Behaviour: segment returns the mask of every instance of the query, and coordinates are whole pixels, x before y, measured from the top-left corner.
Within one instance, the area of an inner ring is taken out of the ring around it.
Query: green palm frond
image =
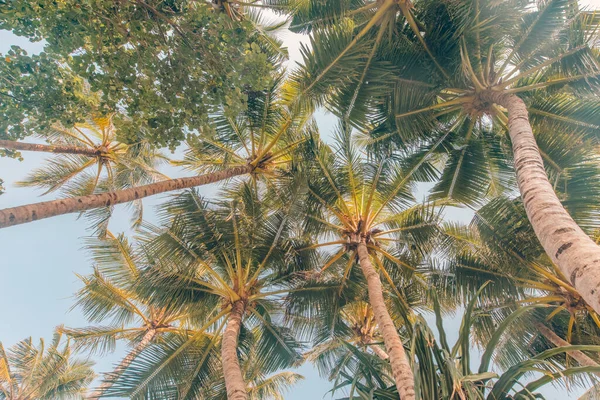
[[[453,199],[463,204],[472,205],[482,204],[486,197],[499,195],[515,189],[514,172],[510,163],[510,152],[497,134],[486,131],[476,121],[472,120],[463,124],[459,129],[467,132],[457,132],[453,140],[446,145],[451,147],[448,158],[438,182],[434,187],[431,195],[433,199]]]
[[[190,137],[183,160],[174,163],[187,169],[200,173],[212,172],[233,166],[250,164],[256,167],[254,176],[268,181],[279,177],[293,165],[298,162],[298,150],[311,134],[315,127],[307,113],[288,110],[282,102],[282,76],[277,76],[270,87],[263,91],[248,92],[248,108],[235,116],[230,115],[227,108],[214,113],[209,124],[202,127],[200,135]]]
[[[436,311],[436,323],[440,342],[423,317],[416,317],[411,338],[410,350],[419,363],[419,367],[416,373],[416,388],[421,398],[434,400],[439,398],[460,399],[486,399],[507,398],[511,396],[527,398],[535,398],[537,389],[548,383],[566,379],[570,379],[569,384],[578,387],[586,381],[586,377],[596,372],[598,367],[565,366],[555,362],[556,358],[571,350],[580,349],[592,353],[598,351],[599,346],[572,346],[544,349],[530,355],[525,359],[514,359],[503,372],[495,373],[490,370],[493,361],[498,362],[496,351],[506,346],[506,341],[514,335],[513,326],[523,326],[540,307],[535,305],[520,308],[504,315],[502,319],[489,326],[488,337],[482,351],[482,356],[478,372],[470,372],[470,358],[471,338],[478,329],[480,319],[488,319],[487,313],[479,310],[476,306],[479,302],[477,294],[468,302],[458,334],[458,338],[452,349],[447,345],[447,340],[438,303],[433,307]],[[386,370],[380,361],[357,347],[345,344],[350,349],[352,355],[336,373],[333,392],[343,388],[355,393],[359,398],[378,399],[391,399],[397,397],[396,388],[389,383]],[[520,381],[527,374],[533,377],[535,373],[541,373],[524,390]],[[523,339],[521,335],[515,341]],[[516,348],[512,351],[524,351]]]
[[[73,340],[75,348],[88,350],[92,353],[97,353],[101,355],[115,351],[117,341],[120,340],[134,341],[138,337],[141,330],[140,328],[125,328],[121,326],[91,326],[82,328],[71,328],[61,327],[59,330]]]
[[[292,18],[289,29],[293,32],[304,33],[310,32],[313,28],[335,22],[349,9],[349,2],[345,1],[337,1],[324,2],[309,0],[266,0],[265,4],[272,7],[273,10],[280,13],[292,14]]]
[[[146,231],[140,243],[140,249],[148,259],[141,271],[135,286],[135,293],[143,300],[160,309],[173,310],[186,317],[184,323],[176,334],[185,336],[184,326],[191,331],[177,343],[157,341],[151,346],[158,346],[156,352],[143,351],[114,384],[114,393],[127,394],[132,397],[171,398],[177,393],[185,398],[194,398],[202,393],[210,398],[221,398],[223,388],[220,368],[206,372],[208,367],[202,363],[202,357],[186,361],[187,354],[194,349],[197,340],[208,340],[204,347],[217,354],[220,346],[220,337],[233,304],[244,303],[243,326],[240,333],[238,353],[241,364],[248,366],[249,382],[258,382],[281,369],[299,365],[304,345],[295,339],[295,332],[284,324],[284,315],[279,300],[288,293],[303,289],[299,277],[305,267],[297,264],[296,244],[290,237],[290,220],[288,212],[299,199],[287,198],[286,208],[278,210],[272,206],[281,204],[282,200],[274,198],[256,188],[250,181],[236,186],[226,192],[232,199],[210,202],[200,197],[197,191],[191,190],[173,197],[161,210],[163,227],[146,226]],[[98,261],[107,260],[110,266],[114,253],[104,251]],[[170,387],[165,387],[169,379],[175,383]],[[266,385],[272,392],[277,386]]]
[[[131,364],[107,392],[107,396],[124,396],[134,399],[177,399],[178,391],[185,388],[188,394],[186,398],[190,399],[207,389],[205,385],[211,381],[212,376],[219,374],[219,357],[213,341],[210,335],[197,335],[169,334],[163,341],[157,342],[146,348]],[[193,376],[189,375],[192,371],[197,373]]]
[[[291,84],[296,94],[307,93],[316,106],[324,105],[347,123],[368,132],[370,150],[377,154],[390,154],[394,151],[430,156],[427,164],[446,162],[432,192],[433,198],[449,198],[473,206],[481,206],[487,199],[515,190],[511,159],[511,150],[503,134],[507,131],[505,110],[478,103],[478,92],[488,88],[520,94],[530,110],[532,123],[538,139],[555,137],[573,144],[583,138],[597,144],[598,125],[593,94],[597,88],[599,67],[596,48],[597,22],[589,13],[582,13],[567,0],[548,0],[535,5],[519,1],[465,1],[451,2],[427,1],[415,2],[410,19],[404,11],[390,10],[390,19],[403,14],[408,25],[399,17],[389,32],[381,33],[386,25],[370,26],[386,2],[356,3],[346,1],[334,2],[323,20],[315,13],[319,5],[313,2],[281,2],[293,16],[309,26],[311,46],[305,49],[303,66],[294,73]],[[594,203],[584,212],[584,201],[576,202],[573,196],[573,212],[591,227]],[[591,165],[581,166],[581,181],[591,183]],[[574,192],[581,193],[577,189],[579,182],[574,180]],[[561,149],[560,145],[553,143],[553,149]],[[418,34],[413,28],[412,21],[418,28]],[[548,156],[548,166],[554,160]],[[436,180],[434,172],[428,175]]]
[[[80,174],[89,167],[95,165],[95,160],[89,158],[84,156],[70,155],[62,155],[50,160],[47,166],[33,171],[25,180],[18,182],[18,186],[29,187],[39,187],[46,188],[45,195],[57,190]],[[89,174],[76,186],[75,190],[83,188],[87,186],[84,182],[95,179],[94,175]],[[90,194],[95,189],[92,187],[90,192],[90,188],[83,189],[83,194]],[[65,193],[72,195],[75,193]]]
[[[265,399],[274,400],[284,400],[283,394],[292,390],[293,386],[297,384],[297,383],[305,378],[302,375],[290,372],[280,372],[252,383],[249,392],[249,398],[252,400],[261,400]]]
[[[167,179],[165,175],[159,172],[158,168],[168,159],[149,143],[141,142],[126,145],[116,140],[116,132],[110,116],[106,118],[96,118],[68,129],[60,126],[55,126],[38,134],[51,144],[75,146],[95,152],[94,156],[63,154],[53,155],[43,166],[33,170],[23,181],[17,182],[19,186],[44,188],[46,194],[57,191],[67,197],[80,196],[126,189]],[[100,236],[106,235],[107,226],[113,210],[109,207],[97,209],[84,213],[94,231]],[[139,200],[135,206],[135,210],[132,225],[138,227],[142,214],[142,204]]]

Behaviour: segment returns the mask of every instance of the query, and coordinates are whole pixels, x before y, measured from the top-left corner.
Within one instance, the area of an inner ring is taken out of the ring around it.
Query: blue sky
[[[52,218],[0,230],[0,289],[4,306],[2,312],[3,322],[0,326],[0,339],[6,348],[26,337],[49,338],[57,325],[62,324],[79,328],[88,324],[78,309],[70,311],[73,302],[73,294],[81,286],[75,274],[89,274],[93,268],[86,252],[82,250],[83,238],[89,235],[84,221],[72,214]],[[6,193],[0,196],[0,209],[39,201],[40,191],[15,187],[14,182],[24,178],[27,172],[40,165],[45,158],[44,154],[26,153],[24,162],[0,157],[0,177],[5,180]],[[286,396],[286,400],[298,400],[332,398],[326,394],[331,384],[319,378],[315,369],[308,365],[298,370],[307,378]],[[38,52],[43,48],[40,43],[30,43],[5,31],[0,31],[0,54],[5,53],[11,45],[18,45],[30,52]],[[108,372],[124,353],[125,349],[120,346],[115,353],[95,359],[97,372]],[[299,59],[299,42],[305,39],[300,35],[288,33],[282,36],[289,48],[292,62]],[[119,206],[120,210],[112,220],[110,229],[114,232],[128,231],[128,216]],[[318,120],[322,133],[326,134],[336,124],[332,115],[320,114]],[[154,218],[152,208],[161,202],[164,196],[157,196],[144,201],[146,216],[151,222]],[[559,389],[546,390],[547,399],[561,400],[578,397],[573,395],[569,396]],[[466,221],[471,213],[455,210],[450,212],[449,218]],[[447,322],[447,330],[458,330],[460,317]],[[200,190],[206,194],[214,193],[215,187],[204,187]],[[595,8],[600,8],[600,0],[587,1]],[[45,196],[44,201],[53,197]]]

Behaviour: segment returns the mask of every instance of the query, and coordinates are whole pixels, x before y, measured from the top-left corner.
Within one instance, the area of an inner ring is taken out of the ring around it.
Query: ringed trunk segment
[[[96,157],[102,155],[101,150],[97,149],[74,146],[58,145],[51,145],[28,143],[19,142],[7,140],[0,140],[0,148],[23,151],[28,151],[43,152],[59,154],[71,154],[82,155],[92,157]]]
[[[572,346],[571,344],[558,336],[555,332],[545,325],[541,323],[537,323],[536,327],[543,336],[556,347]],[[599,367],[597,363],[587,355],[580,351],[570,351],[566,353],[574,358],[581,366]],[[600,376],[600,373],[595,373],[595,375]]]
[[[149,329],[138,344],[134,347],[114,370],[106,375],[106,377],[102,383],[91,395],[87,397],[87,400],[99,400],[106,391],[110,388],[133,361],[151,342],[157,334],[156,329]]]
[[[221,181],[230,178],[252,172],[253,167],[249,165],[243,165],[216,172],[198,176],[174,179],[154,183],[133,188],[116,191],[55,200],[4,209],[0,210],[0,229],[37,220],[70,213],[79,212],[101,207],[106,207],[129,202],[162,193],[204,185]]]
[[[513,94],[491,91],[480,93],[482,100],[498,104],[508,110],[508,123],[514,158],[514,163],[519,189],[528,218],[544,250],[585,300],[596,312],[600,314],[600,248],[576,223],[562,205],[548,179],[541,156],[530,125],[526,105],[520,98]]]
[[[244,300],[238,300],[233,305],[229,315],[227,325],[223,334],[221,351],[222,359],[222,364],[227,395],[227,400],[248,400],[248,394],[237,355],[238,342],[242,321],[246,306]]]
[[[382,285],[379,275],[371,263],[366,243],[363,238],[357,246],[357,252],[361,269],[367,281],[369,300],[380,332],[383,338],[386,350],[389,357],[395,382],[401,399],[404,400],[415,400],[414,376],[404,348],[392,319],[389,314],[384,301]]]

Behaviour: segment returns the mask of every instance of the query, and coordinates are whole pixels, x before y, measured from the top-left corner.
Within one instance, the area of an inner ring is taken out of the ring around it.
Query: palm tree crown
[[[229,398],[248,398],[248,386],[244,381],[237,346],[244,346],[245,340],[257,341],[248,357],[253,357],[252,365],[260,370],[260,375],[249,374],[252,379],[263,379],[280,369],[293,365],[301,360],[300,344],[296,342],[290,330],[281,324],[282,313],[277,300],[293,289],[297,266],[291,253],[292,245],[288,238],[289,220],[284,212],[269,209],[268,204],[260,200],[250,184],[241,184],[238,200],[213,205],[202,199],[193,190],[176,197],[164,207],[166,227],[153,227],[143,246],[156,261],[145,272],[140,280],[141,290],[157,304],[175,304],[182,310],[205,309],[203,314],[190,321],[190,332],[162,363],[150,365],[155,385],[167,375],[176,382],[181,382],[181,396],[194,395],[203,383],[181,380],[191,372],[183,365],[174,372],[173,362],[206,338],[200,364],[190,367],[199,371],[210,359],[209,355],[220,343],[222,370]],[[145,375],[135,369],[125,371],[122,384],[116,384],[123,390],[139,394],[141,390],[152,390],[153,380],[143,380]]]

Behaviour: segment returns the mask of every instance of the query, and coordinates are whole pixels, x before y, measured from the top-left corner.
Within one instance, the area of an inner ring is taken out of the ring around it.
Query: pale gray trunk
[[[106,207],[128,202],[166,192],[199,186],[217,182],[236,176],[252,172],[252,166],[244,165],[231,168],[213,173],[192,177],[173,179],[158,182],[133,188],[111,192],[54,200],[0,210],[0,228],[21,224],[49,217],[88,210],[101,207]]]
[[[127,355],[111,373],[107,374],[103,382],[91,395],[86,398],[89,400],[96,400],[102,397],[103,394],[109,389],[139,354],[149,345],[158,332],[154,329],[150,329],[145,334],[142,339]]]
[[[570,281],[585,300],[595,311],[600,313],[600,248],[575,222],[561,204],[548,179],[541,156],[530,125],[526,105],[520,98],[512,94],[490,91],[482,94],[482,99],[501,105],[508,110],[509,129],[514,155],[514,165],[521,195],[528,218],[541,244],[548,255]]]
[[[367,281],[369,301],[385,345],[392,369],[392,371],[399,395],[402,400],[415,400],[414,378],[412,370],[402,343],[395,326],[386,307],[383,295],[383,290],[379,275],[372,265],[364,239],[362,239],[357,248],[359,260],[359,264]]]
[[[24,151],[29,151],[44,152],[62,154],[72,154],[83,155],[93,157],[101,155],[101,151],[97,149],[73,146],[59,145],[50,145],[27,143],[5,140],[0,140],[0,148]]]
[[[556,347],[572,346],[571,344],[565,340],[561,338],[553,331],[548,327],[541,323],[537,323],[536,327],[543,336],[551,343]],[[567,353],[572,357],[582,366],[589,366],[596,367],[599,365],[595,361],[581,351],[571,351]],[[596,375],[600,376],[597,372]]]
[[[247,400],[248,396],[245,382],[243,377],[242,372],[237,355],[238,340],[242,322],[242,318],[245,311],[245,306],[244,302],[240,300],[235,302],[228,318],[228,322],[223,335],[221,353],[222,351],[222,363],[227,395],[227,400]]]

